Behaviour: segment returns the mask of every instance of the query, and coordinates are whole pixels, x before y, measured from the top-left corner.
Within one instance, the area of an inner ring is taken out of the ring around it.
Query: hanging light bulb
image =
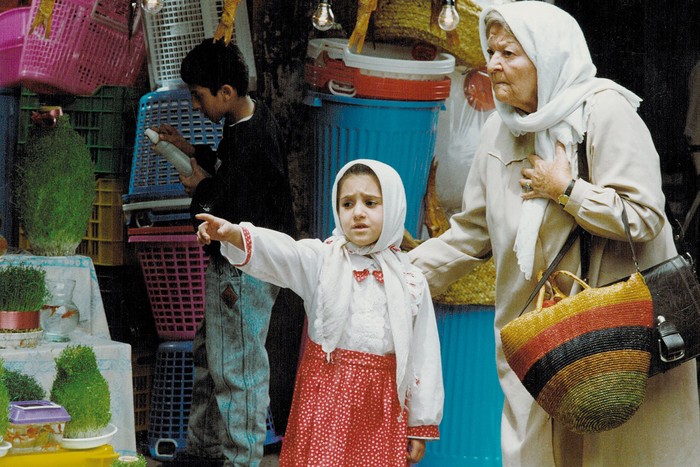
[[[313,26],[317,29],[321,31],[325,31],[329,29],[333,26],[334,22],[334,15],[331,8],[331,0],[320,0],[320,1],[312,17]]]
[[[455,0],[443,0],[443,5],[440,13],[438,17],[438,22],[439,26],[442,30],[449,31],[455,30],[459,22],[459,15],[455,6]]]
[[[155,15],[163,8],[164,4],[164,0],[141,0],[141,7],[146,13]]]

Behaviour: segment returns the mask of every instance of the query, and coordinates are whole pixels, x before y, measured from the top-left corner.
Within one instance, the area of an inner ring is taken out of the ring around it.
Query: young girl
[[[280,466],[305,465],[342,466],[352,465],[401,466],[421,460],[425,452],[425,441],[438,438],[444,398],[438,333],[430,294],[422,274],[409,263],[399,248],[403,235],[406,206],[405,192],[399,175],[394,169],[378,161],[362,159],[347,163],[337,174],[332,193],[335,225],[334,235],[324,242],[308,239],[297,241],[284,234],[245,223],[235,225],[207,214],[196,215],[202,222],[197,236],[201,244],[220,239],[222,253],[231,263],[245,272],[264,281],[290,288],[304,300],[308,321],[309,336],[297,376],[291,411],[280,458]]]

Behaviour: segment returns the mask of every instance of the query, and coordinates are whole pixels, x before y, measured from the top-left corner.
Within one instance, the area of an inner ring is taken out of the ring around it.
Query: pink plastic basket
[[[158,335],[162,340],[193,340],[195,332],[204,315],[205,295],[204,276],[208,261],[194,234],[182,235],[154,235],[129,236],[129,243],[136,243],[136,252],[144,278]]]
[[[92,94],[102,85],[133,86],[141,71],[145,57],[144,37],[140,21],[140,8],[136,11],[132,29],[132,35],[129,39],[129,15],[128,2],[121,0],[55,0],[49,38],[45,38],[45,29],[43,25],[37,26],[33,32],[26,37],[21,57],[19,73],[22,85],[38,93],[65,93],[81,95]],[[29,27],[38,13],[39,1],[34,1],[31,6]]]
[[[19,77],[19,69],[24,37],[28,30],[28,21],[30,13],[30,7],[23,7],[11,9],[0,14],[0,87],[10,88],[19,86],[20,82]]]

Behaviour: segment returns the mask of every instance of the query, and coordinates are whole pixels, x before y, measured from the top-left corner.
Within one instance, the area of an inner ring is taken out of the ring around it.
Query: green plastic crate
[[[20,97],[20,112],[18,138],[19,152],[26,142],[31,122],[31,114],[42,105],[61,105],[63,112],[69,116],[72,127],[83,137],[92,157],[95,174],[121,174],[128,173],[131,154],[133,150],[134,131],[138,108],[138,103],[142,93],[134,88],[114,86],[102,86],[92,95],[61,95],[41,96],[23,88]]]

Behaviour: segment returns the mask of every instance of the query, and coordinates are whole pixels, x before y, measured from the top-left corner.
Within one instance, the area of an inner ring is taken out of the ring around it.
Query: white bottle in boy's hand
[[[154,145],[154,151],[166,158],[183,176],[190,176],[192,173],[192,169],[189,157],[182,151],[174,145],[166,141],[161,141],[158,133],[150,128],[145,130],[145,135]]]

